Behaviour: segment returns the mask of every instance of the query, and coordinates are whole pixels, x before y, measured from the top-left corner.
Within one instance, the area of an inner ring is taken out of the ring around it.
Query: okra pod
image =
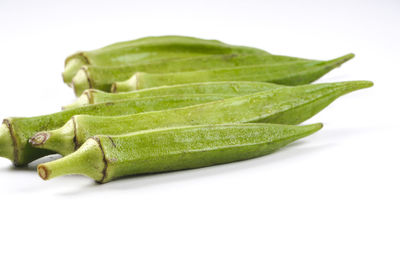
[[[112,49],[120,47],[136,45],[151,44],[159,43],[159,42],[163,43],[167,41],[169,42],[176,41],[183,41],[181,40],[196,42],[212,43],[219,44],[227,44],[218,40],[206,39],[199,38],[187,36],[171,35],[167,35],[163,36],[152,36],[144,37],[132,40],[125,41],[114,43],[110,45],[105,46],[101,49],[107,50],[105,49]]]
[[[10,158],[16,166],[24,165],[34,160],[51,153],[52,152],[35,148],[29,145],[28,139],[37,132],[49,130],[58,128],[65,124],[73,115],[81,114],[100,115],[106,115],[111,116],[131,114],[149,111],[175,108],[208,102],[231,97],[231,95],[199,95],[193,95],[150,97],[104,103],[77,108],[42,116],[23,118],[11,118],[5,119],[0,127],[0,157]]]
[[[90,139],[77,151],[63,158],[50,162],[38,165],[38,174],[45,180],[58,176],[68,174],[82,174],[90,177],[100,183],[105,183],[122,176],[170,171],[203,167],[249,159],[268,154],[296,140],[309,135],[319,130],[323,124],[315,124],[303,126],[297,126],[266,124],[256,124],[210,125],[191,126],[144,131],[121,136],[97,136]]]
[[[236,67],[240,66],[265,64],[284,63],[296,61],[312,62],[317,63],[322,61],[308,60],[292,57],[273,55],[269,54],[261,55],[253,55],[227,54],[225,55],[216,55],[187,58],[181,58],[154,62],[150,62],[138,64],[117,66],[83,66],[73,78],[72,83],[76,95],[81,95],[83,90],[93,88],[105,91],[110,91],[112,83],[118,81],[123,81],[128,79],[137,72],[158,73],[178,72],[211,69]]]
[[[164,44],[170,42],[172,43],[177,42],[182,42],[189,41],[203,43],[208,43],[224,44],[220,42],[215,40],[208,40],[191,37],[181,36],[159,36],[157,37],[146,37],[128,41],[118,42],[92,51],[84,52],[78,52],[68,57],[65,61],[65,70],[63,74],[63,78],[65,83],[71,83],[73,77],[79,69],[81,67],[87,64],[91,64],[93,62],[89,62],[89,57],[91,57],[86,54],[93,52],[96,54],[101,54],[106,55],[107,50],[113,50],[126,47],[133,47],[138,45],[140,46],[152,44],[154,45],[158,43]]]
[[[157,87],[116,94],[114,93],[109,93],[94,89],[85,90],[81,96],[73,103],[62,108],[67,109],[93,104],[139,98],[144,97],[153,97],[167,95],[180,95],[213,94],[217,94],[237,96],[251,94],[284,86],[270,83],[258,82],[223,82],[209,82],[188,84]]]
[[[129,79],[125,81],[113,83],[111,92],[123,92],[165,85],[181,84],[201,82],[224,81],[253,81],[268,82],[287,85],[299,85],[311,83],[355,56],[353,54],[349,54],[329,61],[297,61],[282,63],[244,66],[220,69],[213,69],[193,71],[157,74],[153,73],[138,72]]]
[[[54,130],[37,133],[29,141],[34,146],[55,151],[63,155],[70,154],[83,144],[87,139],[95,135],[119,135],[139,131],[167,127],[207,124],[214,124],[259,122],[283,124],[298,124],[313,116],[340,96],[352,91],[372,86],[372,82],[366,81],[346,82],[306,85],[302,86],[277,88],[249,95],[235,97],[218,101],[181,108],[113,117],[80,115],[74,116],[62,127]]]
[[[144,39],[140,41],[129,41],[90,51],[80,52],[74,54],[68,57],[65,62],[65,69],[63,75],[64,82],[70,83],[78,70],[85,65],[115,66],[132,64],[154,60],[189,57],[211,54],[230,54],[234,53],[243,54],[269,54],[259,49],[249,47],[228,45],[214,40],[208,40],[175,36],[175,37],[156,38],[156,37]]]

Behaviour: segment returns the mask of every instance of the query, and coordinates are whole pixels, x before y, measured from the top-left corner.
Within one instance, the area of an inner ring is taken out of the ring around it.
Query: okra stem
[[[268,154],[296,140],[309,135],[321,129],[322,123],[303,126],[295,126],[253,123],[255,124],[208,125],[179,127],[145,131],[117,136],[97,136],[86,141],[79,150],[61,159],[38,165],[38,172],[40,177],[46,180],[65,174],[82,174],[90,177],[103,184],[121,176],[170,171],[203,167],[253,158]]]
[[[81,148],[79,153],[74,153],[70,154],[68,158],[64,157],[59,160],[49,162],[45,164],[41,164],[37,167],[38,173],[44,180],[47,180],[57,176],[68,174],[82,174],[95,178],[93,179],[101,180],[103,170],[105,165],[103,159],[102,149],[98,142],[94,139],[89,139]]]
[[[231,97],[231,95],[199,95],[184,95],[178,96],[172,95],[168,95],[157,97],[149,97],[103,103],[67,110],[52,114],[41,116],[26,118],[9,118],[4,121],[0,129],[0,156],[5,157],[13,161],[16,166],[24,165],[34,160],[46,155],[51,154],[51,151],[34,148],[28,143],[28,139],[37,132],[55,129],[60,127],[66,123],[73,115],[81,114],[102,115],[114,116],[117,115],[124,115],[149,111],[174,108],[208,102]]]
[[[63,73],[62,72],[63,81],[68,84],[70,84],[71,83],[73,78],[80,68],[86,64],[89,64],[89,61],[83,56],[77,56],[68,61],[69,62],[65,65],[65,69]]]

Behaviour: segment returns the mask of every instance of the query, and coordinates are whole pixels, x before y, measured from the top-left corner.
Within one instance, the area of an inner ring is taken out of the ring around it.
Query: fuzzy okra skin
[[[255,123],[253,124],[206,125],[158,129],[116,136],[97,136],[87,140],[79,150],[61,159],[38,165],[38,172],[39,176],[45,180],[67,174],[82,174],[90,177],[101,183],[105,183],[122,176],[171,171],[203,167],[249,159],[268,154],[296,140],[309,135],[321,129],[322,123],[300,126]]]
[[[165,45],[166,43],[181,42],[185,41],[188,42],[193,42],[217,44],[224,44],[216,40],[208,40],[191,37],[181,36],[159,36],[157,37],[146,37],[129,41],[119,42],[91,51],[85,52],[78,52],[66,58],[65,63],[65,69],[62,75],[65,83],[69,83],[72,82],[72,78],[81,67],[88,64],[93,64],[93,62],[90,62],[89,57],[87,54],[92,52],[96,54],[106,54],[107,50],[113,50],[126,47],[132,47],[153,44],[153,45],[158,44]]]
[[[195,95],[168,95],[157,97],[147,97],[122,101],[107,102],[68,110],[52,114],[34,117],[9,118],[4,120],[0,128],[0,157],[10,158],[16,166],[24,165],[32,161],[41,157],[52,153],[53,152],[35,148],[29,145],[28,140],[31,136],[40,131],[44,131],[58,128],[65,124],[73,115],[81,114],[114,116],[132,114],[157,110],[170,109],[188,106],[232,97],[233,95],[201,94]]]
[[[224,43],[213,40],[209,40],[180,36],[171,36],[169,37],[163,37],[159,38],[155,37],[142,39],[141,41],[135,40],[112,45],[94,50],[75,53],[67,58],[65,62],[65,69],[63,73],[64,82],[70,83],[78,70],[85,65],[115,66],[133,64],[147,61],[200,56],[210,54],[230,54],[234,53],[243,54],[269,54],[260,49],[250,47],[229,45]]]
[[[219,81],[251,81],[268,82],[286,85],[299,85],[311,83],[335,68],[354,57],[354,54],[347,54],[347,55],[328,61],[313,61],[301,60],[289,62],[270,64],[253,65],[219,69],[213,69],[194,71],[181,72],[157,74],[151,73],[139,72],[135,74],[129,79],[125,81],[113,83],[111,92],[123,92],[165,85],[182,84],[189,83]]]
[[[283,87],[248,95],[182,108],[113,117],[80,115],[75,116],[62,127],[55,130],[37,133],[29,141],[34,146],[55,151],[63,155],[72,153],[89,138],[96,135],[119,135],[139,131],[159,128],[206,124],[243,123],[257,122],[287,124],[297,124],[302,122],[316,114],[340,96],[356,90],[373,86],[372,82],[366,81],[346,82],[307,85],[292,87]]]
[[[250,94],[285,86],[270,83],[258,82],[236,82],[224,81],[222,82],[208,82],[188,84],[179,85],[163,86],[122,93],[109,93],[94,89],[85,90],[81,96],[73,103],[62,108],[67,109],[93,104],[139,98],[146,97],[152,97],[168,95],[180,95],[213,94],[217,94],[237,96]]]
[[[316,63],[321,61],[303,59],[292,57],[267,54],[263,55],[253,55],[228,54],[224,55],[216,55],[188,58],[182,58],[138,64],[117,66],[83,66],[77,73],[72,80],[72,84],[75,91],[76,95],[80,95],[84,89],[95,88],[104,91],[110,91],[113,83],[117,81],[123,81],[128,79],[137,72],[160,73],[191,71],[222,68],[226,68],[250,65],[269,64],[284,63],[296,61],[312,62]]]
[[[199,38],[195,37],[186,36],[174,35],[166,35],[162,36],[152,36],[144,37],[132,40],[124,41],[115,43],[102,47],[104,48],[99,48],[104,50],[108,49],[112,49],[120,47],[135,45],[152,44],[158,43],[162,43],[167,41],[170,42],[174,40],[179,41],[186,40],[184,41],[203,42],[217,44],[227,44],[218,40],[206,39]]]

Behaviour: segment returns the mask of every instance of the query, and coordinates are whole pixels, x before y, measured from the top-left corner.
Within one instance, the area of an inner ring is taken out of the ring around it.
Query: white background
[[[226,1],[104,1],[22,1],[0,0],[0,70],[1,84],[0,117],[38,115],[58,111],[62,105],[72,102],[74,97],[71,89],[62,83],[61,75],[64,58],[77,50],[90,50],[113,42],[153,35],[178,34],[217,39],[230,43],[260,47],[272,53],[319,59],[330,59],[351,52],[356,53],[356,58],[322,78],[319,82],[364,79],[375,81],[375,87],[344,96],[308,122],[324,122],[323,130],[271,155],[252,160],[214,167],[120,180],[103,185],[96,185],[89,177],[67,176],[45,182],[36,175],[34,166],[24,169],[14,169],[8,160],[0,158],[0,266],[8,266],[309,266],[400,266],[400,229],[399,120],[400,4],[398,0],[376,1],[258,1],[254,0]]]

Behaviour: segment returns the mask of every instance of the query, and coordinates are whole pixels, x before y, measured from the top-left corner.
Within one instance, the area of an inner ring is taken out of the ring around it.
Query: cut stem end
[[[44,180],[49,180],[49,170],[43,165],[39,165],[37,169],[38,175]]]
[[[42,145],[47,141],[50,136],[50,134],[45,132],[40,132],[36,134],[31,138],[29,139],[29,143],[33,146],[38,146]]]

